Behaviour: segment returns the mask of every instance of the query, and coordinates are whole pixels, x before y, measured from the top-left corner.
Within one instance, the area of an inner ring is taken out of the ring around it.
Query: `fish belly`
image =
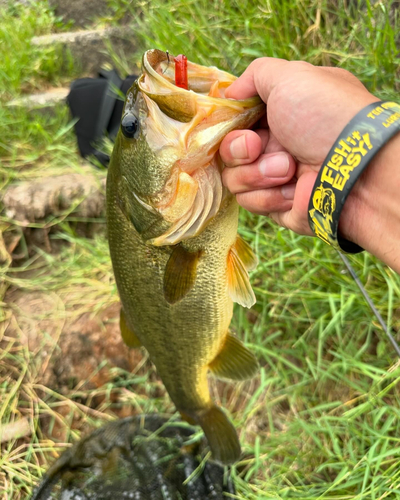
[[[233,303],[228,295],[227,274],[227,258],[229,250],[235,241],[237,230],[238,210],[236,201],[232,198],[210,223],[201,235],[182,243],[188,251],[203,250],[198,263],[195,285],[179,302],[171,305],[164,298],[164,272],[173,247],[156,247],[144,241],[114,201],[112,189],[108,190],[108,232],[111,256],[116,280],[128,325],[148,351],[171,398],[179,410],[189,415],[211,405],[207,382],[208,365],[214,360],[221,348],[231,322]]]

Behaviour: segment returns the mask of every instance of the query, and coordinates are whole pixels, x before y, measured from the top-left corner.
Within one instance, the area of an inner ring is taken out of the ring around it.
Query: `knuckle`
[[[249,67],[256,68],[260,67],[258,66],[263,66],[267,61],[268,63],[269,58],[265,57],[260,57],[255,59],[250,63]]]
[[[294,68],[296,67],[297,70],[308,70],[315,69],[315,66],[308,62],[304,61],[292,61],[293,67]]]
[[[231,174],[230,170],[226,168],[226,169],[223,170],[222,175],[221,174],[223,184],[231,191],[231,183],[230,174]]]

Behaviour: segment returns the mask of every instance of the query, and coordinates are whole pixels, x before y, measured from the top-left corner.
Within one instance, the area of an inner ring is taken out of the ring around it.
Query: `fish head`
[[[222,165],[217,152],[221,141],[229,131],[251,127],[265,113],[265,104],[257,97],[244,100],[225,99],[225,90],[237,78],[232,75],[215,67],[207,67],[187,61],[187,89],[175,86],[175,67],[177,63],[173,56],[159,50],[149,50],[143,55],[142,74],[127,93],[120,129],[112,156],[118,156],[119,171],[126,185],[127,196],[133,196],[137,203],[146,208],[148,214],[158,214],[166,224],[163,228],[163,233],[152,241],[157,245],[175,244],[183,239],[192,237],[202,231],[209,220],[217,213],[225,193],[221,180]],[[141,216],[146,217],[146,211],[141,210]]]

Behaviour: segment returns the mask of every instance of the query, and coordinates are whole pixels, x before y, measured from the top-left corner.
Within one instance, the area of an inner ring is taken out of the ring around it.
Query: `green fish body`
[[[202,426],[215,459],[225,464],[234,462],[240,455],[240,445],[234,428],[223,411],[211,401],[206,376],[210,369],[216,376],[238,380],[249,378],[255,374],[258,366],[255,357],[229,331],[234,301],[249,307],[256,301],[248,279],[248,270],[255,267],[256,259],[248,245],[237,236],[238,206],[234,197],[226,191],[221,182],[221,165],[217,151],[222,138],[231,130],[250,126],[264,113],[264,107],[257,98],[240,101],[227,100],[220,95],[235,78],[215,68],[206,68],[192,63],[188,64],[189,90],[181,89],[174,85],[172,74],[174,58],[160,51],[153,50],[146,53],[143,60],[143,74],[127,94],[121,128],[116,140],[107,178],[107,217],[109,244],[115,277],[122,304],[121,317],[121,332],[126,343],[132,347],[145,346],[172,400],[185,419]]]

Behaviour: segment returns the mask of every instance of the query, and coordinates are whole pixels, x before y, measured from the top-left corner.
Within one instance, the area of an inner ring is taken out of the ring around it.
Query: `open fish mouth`
[[[150,50],[143,55],[143,74],[139,81],[139,88],[147,95],[158,103],[166,115],[183,122],[189,122],[196,116],[199,106],[204,105],[207,101],[200,97],[224,98],[226,88],[237,78],[230,74],[213,67],[207,67],[193,63],[189,61],[180,59],[159,50]],[[177,78],[180,72],[185,71],[184,84],[177,82]],[[208,101],[209,104],[221,105],[220,101]],[[179,68],[184,65],[184,69]]]
[[[225,99],[225,90],[235,81],[236,77],[213,66],[204,66],[189,61],[185,59],[186,85],[179,85],[177,80],[182,62],[181,56],[175,57],[161,50],[153,49],[144,53],[142,63],[143,73],[139,80],[139,89],[156,102],[167,116],[182,122],[190,122],[203,107],[225,107],[225,113],[229,110],[239,112],[259,106],[263,109],[264,105],[259,97],[241,100]]]
[[[248,127],[249,123],[253,124],[264,112],[265,106],[259,97],[255,97],[243,100],[225,99],[225,90],[235,81],[236,77],[215,67],[206,67],[186,60],[184,69],[186,76],[184,86],[177,86],[177,80],[179,72],[178,66],[182,66],[180,58],[156,49],[145,52],[142,63],[143,73],[139,79],[138,84],[140,90],[147,98],[155,103],[165,116],[182,123],[190,123],[185,133],[196,132],[197,144],[201,146],[201,141],[219,145],[227,130]],[[206,137],[198,134],[205,129],[209,131]],[[212,141],[210,129],[213,129],[213,135],[218,130]]]
[[[167,158],[171,163],[169,179],[163,190],[159,192],[150,200],[137,200],[149,205],[171,224],[168,230],[150,242],[155,245],[172,245],[201,233],[212,218],[216,215],[227,192],[222,185],[221,176],[223,165],[218,154],[219,145],[227,133],[233,130],[247,128],[253,125],[265,112],[265,105],[258,96],[243,101],[225,98],[225,89],[234,82],[236,77],[215,67],[207,67],[187,61],[184,56],[175,57],[165,52],[155,49],[145,52],[142,63],[143,72],[138,81],[138,89],[145,101],[147,114],[145,119],[146,141],[153,153],[160,158]]]

